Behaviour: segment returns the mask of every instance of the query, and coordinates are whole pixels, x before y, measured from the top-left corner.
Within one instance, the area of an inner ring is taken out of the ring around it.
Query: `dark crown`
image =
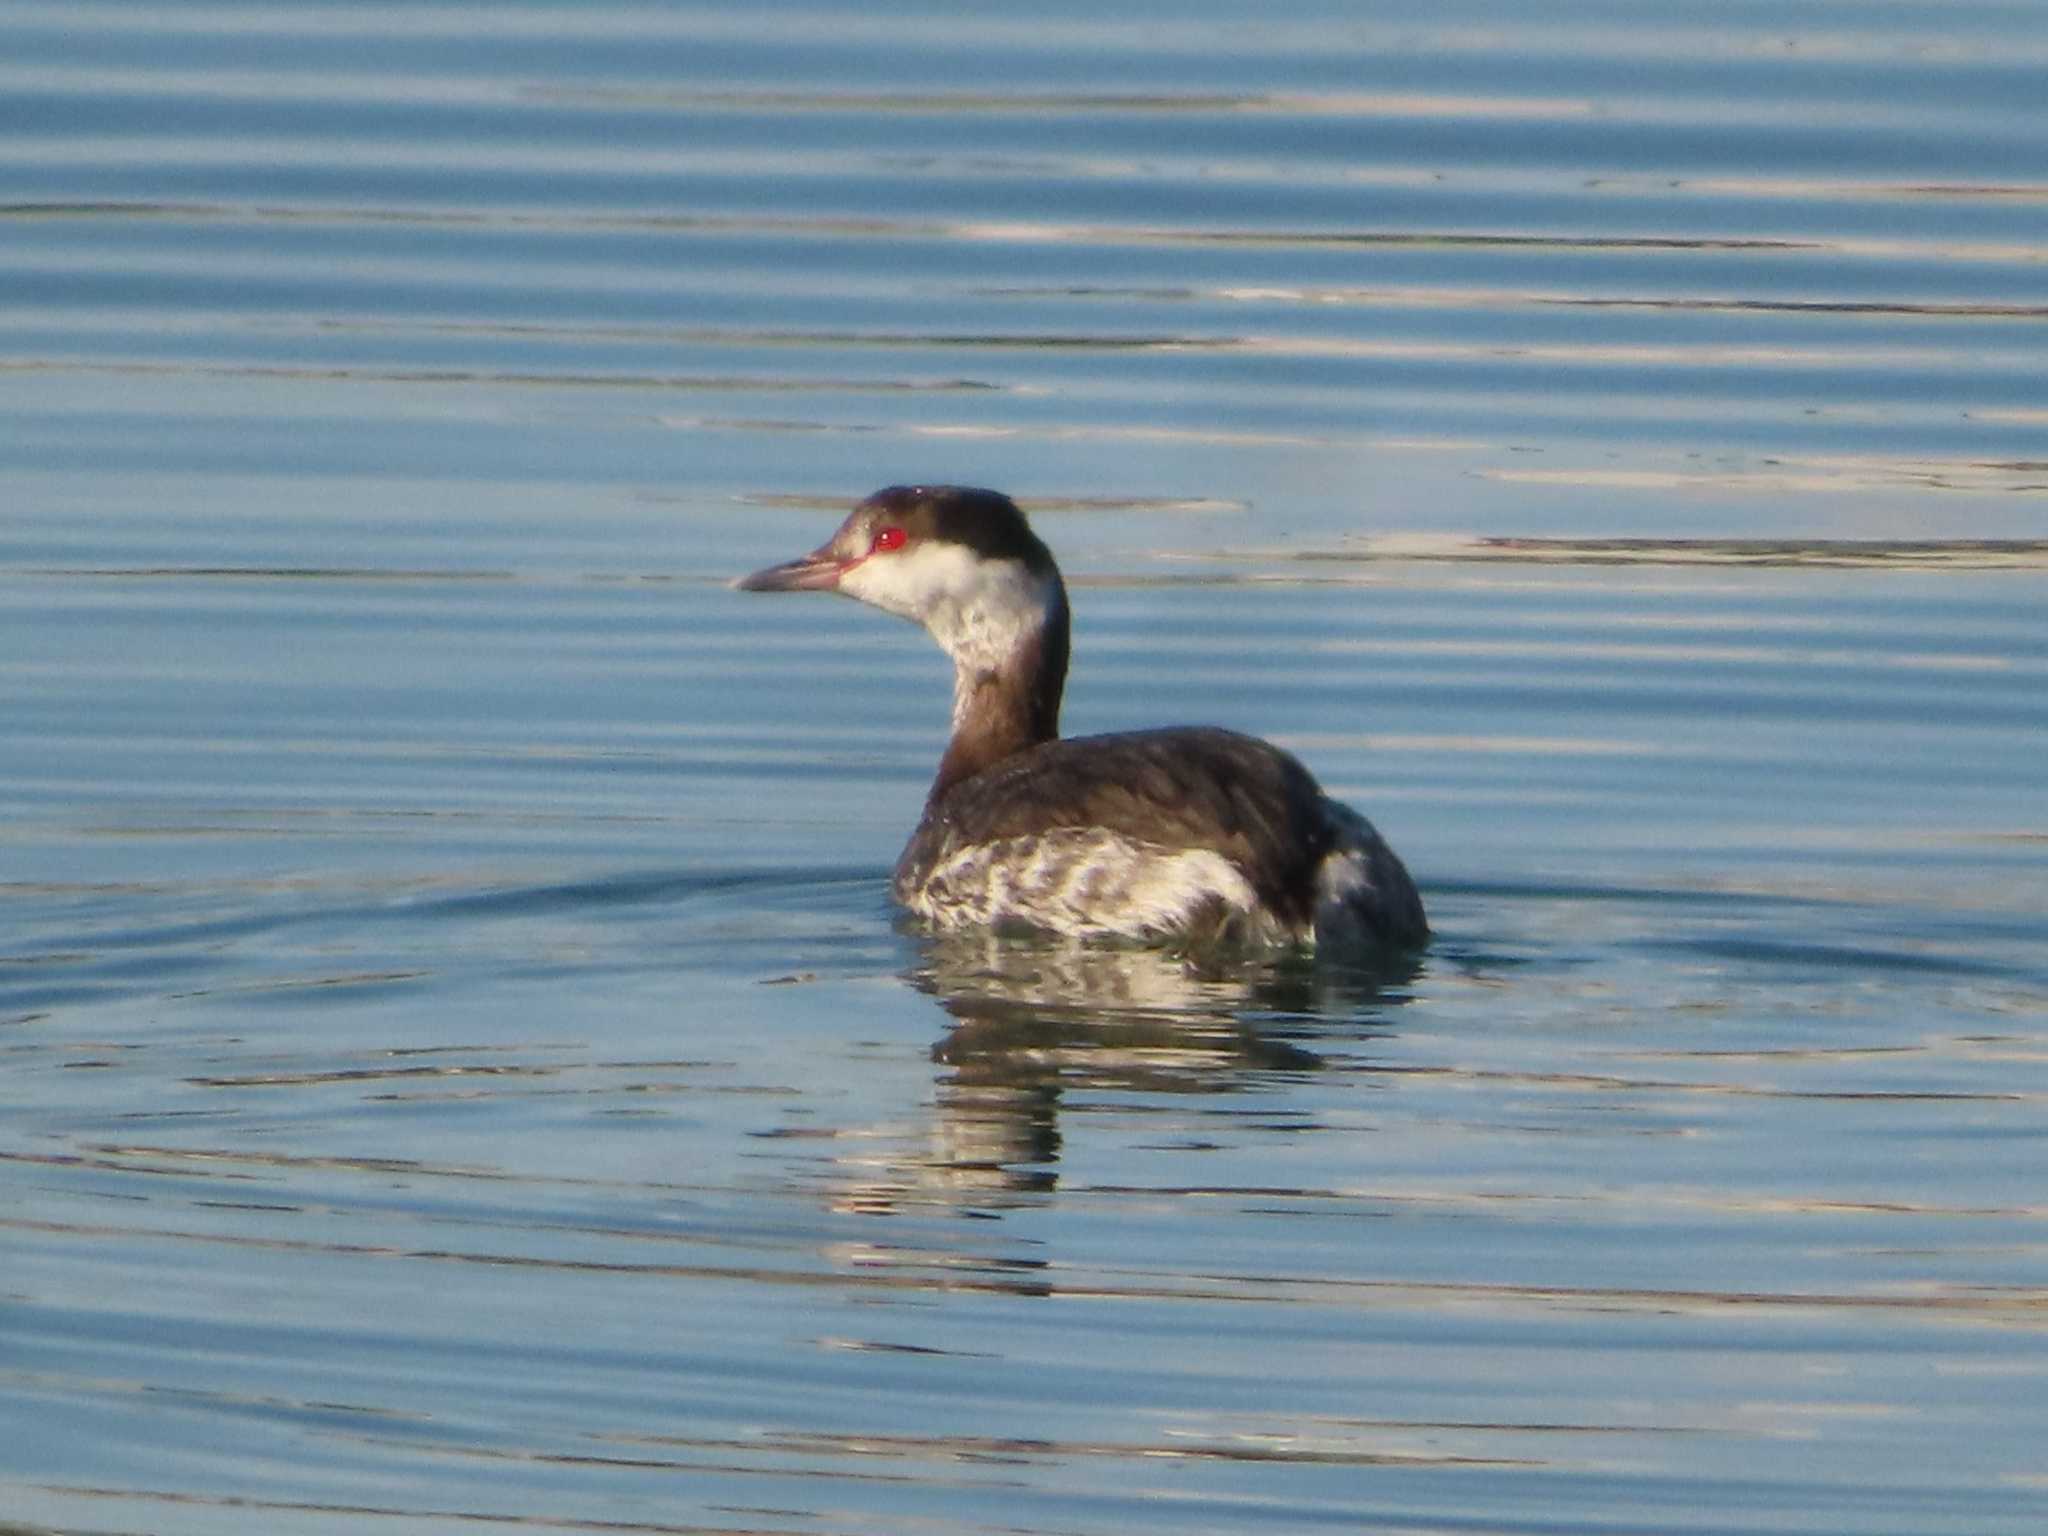
[[[857,510],[870,510],[905,528],[911,537],[960,544],[986,559],[1013,559],[1040,573],[1054,568],[1051,553],[1030,527],[1023,513],[1009,497],[989,489],[949,485],[890,486],[866,498]]]

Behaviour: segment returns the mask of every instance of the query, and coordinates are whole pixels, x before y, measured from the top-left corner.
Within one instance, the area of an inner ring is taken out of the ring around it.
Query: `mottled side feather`
[[[1315,872],[1335,841],[1335,830],[1314,777],[1290,755],[1260,740],[1220,729],[1189,727],[1049,741],[1018,752],[935,796],[899,862],[895,878],[899,893],[916,888],[924,877],[963,848],[1071,829],[1097,829],[1160,849],[1213,851],[1237,869],[1258,899],[1291,928],[1314,922]]]

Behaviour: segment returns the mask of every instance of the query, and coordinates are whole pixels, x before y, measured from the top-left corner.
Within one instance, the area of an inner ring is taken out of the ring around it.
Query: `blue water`
[[[2048,1523],[2048,1121],[2048,108],[2048,11],[2034,4],[1298,7],[970,14],[886,6],[11,5],[0,26],[0,1530],[34,1532],[1239,1532],[2019,1533]],[[738,595],[731,577],[811,547],[863,493],[903,479],[985,482],[1017,494],[1068,570],[1077,617],[1070,731],[1209,720],[1274,736],[1377,821],[1419,876],[1439,937],[1413,965],[1380,972],[1282,962],[1198,973],[1170,957],[922,935],[891,910],[886,878],[942,746],[946,665],[921,634],[848,603]]]

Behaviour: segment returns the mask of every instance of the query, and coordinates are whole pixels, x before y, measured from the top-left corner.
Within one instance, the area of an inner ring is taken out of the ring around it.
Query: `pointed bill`
[[[838,555],[832,545],[828,544],[804,556],[759,570],[738,580],[734,585],[741,591],[790,591],[835,590],[850,563]]]

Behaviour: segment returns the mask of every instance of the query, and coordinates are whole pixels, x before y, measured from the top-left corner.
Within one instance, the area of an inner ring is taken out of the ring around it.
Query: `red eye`
[[[900,548],[905,544],[907,537],[906,531],[900,526],[885,526],[874,533],[871,544],[871,553],[886,553]]]

